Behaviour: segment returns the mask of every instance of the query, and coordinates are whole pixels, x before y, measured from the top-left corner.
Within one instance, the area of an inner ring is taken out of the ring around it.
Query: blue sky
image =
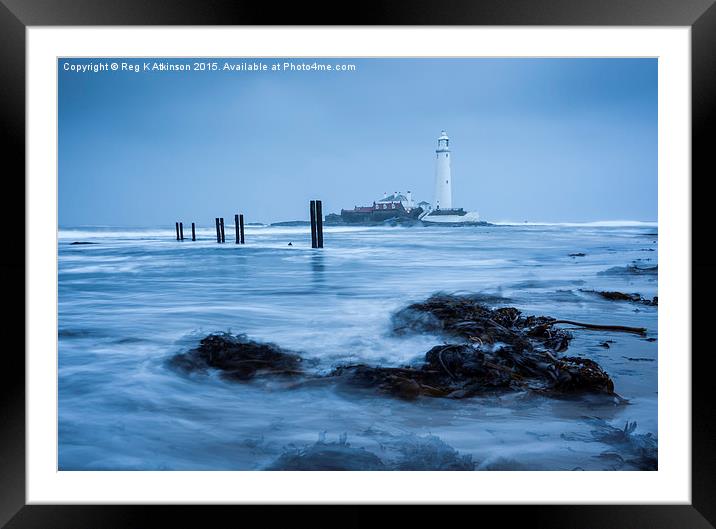
[[[357,70],[344,72],[292,71],[240,72],[220,70],[225,60],[217,59],[220,71],[79,73],[65,70],[64,64],[127,62],[139,65],[156,59],[59,59],[58,64],[59,226],[94,225],[172,225],[177,220],[210,226],[217,215],[232,219],[234,212],[244,212],[247,222],[269,222],[307,218],[310,198],[322,198],[326,213],[371,202],[385,192],[412,190],[415,199],[432,201],[436,139],[443,128],[451,137],[454,206],[478,211],[485,220],[564,222],[625,219],[650,221],[657,220],[657,59],[315,59],[322,64],[353,63]],[[284,63],[285,59],[262,59],[265,64]],[[193,64],[196,60],[170,60],[174,63]],[[229,59],[231,65],[254,60]],[[311,64],[314,59],[292,60]]]

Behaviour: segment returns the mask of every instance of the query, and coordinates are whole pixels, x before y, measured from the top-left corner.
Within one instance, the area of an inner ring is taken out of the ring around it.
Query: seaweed
[[[589,359],[577,357],[556,358],[547,351],[530,350],[501,347],[493,352],[483,350],[479,345],[449,344],[445,346],[436,346],[426,354],[425,363],[419,367],[391,367],[369,366],[364,364],[340,366],[329,375],[355,387],[375,389],[386,394],[407,400],[411,400],[421,396],[458,399],[507,391],[531,390],[554,396],[563,396],[584,393],[599,393],[615,396],[613,382],[597,363]]]
[[[658,470],[657,438],[650,433],[642,434],[634,433],[637,425],[636,421],[631,422],[626,421],[623,429],[614,427],[597,417],[584,419],[595,427],[591,434],[595,441],[601,442],[620,449],[631,457],[625,461],[642,470]]]
[[[383,462],[374,454],[362,448],[351,447],[347,440],[347,436],[342,435],[338,442],[325,442],[325,436],[321,435],[316,443],[302,448],[293,448],[286,451],[265,469],[268,470],[317,471],[366,471],[389,470]]]
[[[458,399],[507,391],[533,391],[557,397],[591,393],[611,396],[623,402],[615,392],[612,380],[596,361],[574,355],[560,356],[568,347],[573,336],[571,332],[555,325],[564,324],[622,332],[645,333],[641,328],[589,324],[540,316],[525,316],[515,307],[489,308],[479,296],[439,293],[422,302],[410,305],[393,315],[394,333],[432,332],[444,335],[449,342],[430,348],[420,364],[397,367],[388,367],[359,364],[340,365],[325,375],[310,374],[304,370],[305,362],[299,354],[282,350],[278,345],[255,342],[244,335],[212,334],[201,340],[200,346],[170,359],[170,365],[181,370],[206,372],[209,368],[219,369],[224,378],[245,382],[258,376],[291,376],[304,381],[317,380],[355,388],[361,388],[408,400],[423,396]]]
[[[462,454],[436,436],[432,435],[421,436],[408,434],[397,436],[389,436],[387,441],[379,442],[382,452],[388,448],[391,455],[384,454],[383,460],[367,449],[352,447],[347,439],[347,434],[342,434],[336,442],[326,442],[325,432],[321,432],[317,442],[299,448],[289,447],[273,462],[266,467],[267,470],[284,470],[317,471],[324,470],[339,471],[356,470],[361,471],[384,470],[417,471],[471,471],[476,469],[471,455]]]
[[[204,372],[209,368],[214,368],[220,370],[223,378],[237,380],[248,380],[260,374],[283,375],[293,376],[303,374],[302,365],[303,359],[297,354],[285,351],[275,344],[257,342],[249,339],[244,335],[235,336],[228,333],[209,334],[201,340],[199,346],[185,353],[176,355],[169,360],[171,366],[187,372],[194,371]]]
[[[592,293],[600,296],[605,299],[612,301],[626,301],[638,303],[649,306],[658,306],[658,297],[654,297],[650,300],[641,296],[639,293],[625,293],[617,291],[605,291],[583,290],[583,292]]]
[[[463,455],[435,435],[420,436],[414,435],[404,435],[391,443],[402,455],[390,465],[393,470],[426,471],[473,471],[476,465],[470,454]]]
[[[597,273],[599,275],[658,275],[658,266],[649,266],[643,267],[636,264],[630,264],[623,267],[613,267]]]
[[[580,433],[564,433],[559,437],[568,441],[596,442],[608,445],[619,452],[607,450],[595,457],[609,464],[610,468],[617,470],[628,463],[639,470],[658,470],[658,445],[656,436],[650,433],[640,434],[635,433],[637,425],[636,421],[626,421],[623,429],[611,425],[599,417],[584,417],[580,418],[592,427],[588,435]]]

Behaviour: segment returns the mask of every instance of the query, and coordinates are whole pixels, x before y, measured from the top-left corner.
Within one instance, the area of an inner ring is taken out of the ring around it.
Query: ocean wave
[[[501,226],[544,226],[567,227],[658,227],[658,222],[653,221],[619,220],[608,220],[584,222],[517,222],[506,220],[504,221],[489,221],[493,224]]]

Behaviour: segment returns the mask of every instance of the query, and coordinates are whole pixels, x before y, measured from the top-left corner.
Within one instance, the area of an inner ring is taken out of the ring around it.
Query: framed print
[[[4,2],[4,106],[10,151],[24,169],[24,186],[10,177],[8,196],[25,196],[24,252],[9,244],[6,277],[25,277],[25,356],[7,359],[2,520],[10,526],[147,525],[177,505],[330,504],[474,505],[517,522],[563,527],[713,526],[713,422],[707,381],[711,361],[691,335],[708,327],[705,308],[692,305],[692,281],[700,287],[696,299],[709,300],[704,225],[693,188],[711,166],[705,131],[713,121],[715,8],[708,2],[561,6],[518,3],[368,6],[345,27],[328,10],[318,19],[241,4],[134,7]],[[201,511],[190,511],[181,521],[195,524]]]

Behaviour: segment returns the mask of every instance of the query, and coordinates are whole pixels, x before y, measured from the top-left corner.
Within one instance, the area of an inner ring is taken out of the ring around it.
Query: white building
[[[438,139],[438,146],[436,151],[435,188],[435,205],[436,209],[452,209],[451,175],[451,155],[449,145],[449,137],[444,129]]]

